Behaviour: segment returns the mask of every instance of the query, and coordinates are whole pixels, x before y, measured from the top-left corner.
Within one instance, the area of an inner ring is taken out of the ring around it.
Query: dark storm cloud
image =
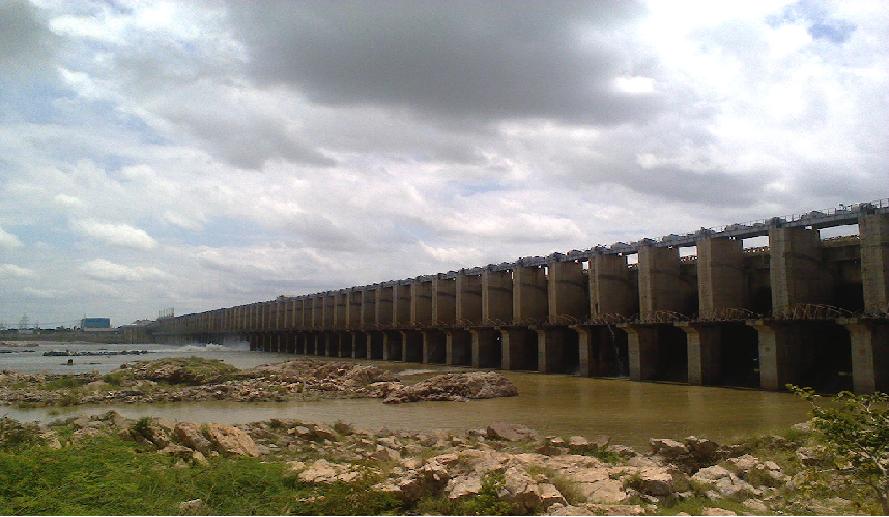
[[[536,117],[576,120],[595,124],[610,124],[646,118],[662,107],[657,95],[625,95],[611,89],[614,77],[640,73],[632,68],[639,58],[637,49],[622,49],[621,41],[626,25],[643,11],[633,3],[557,2],[454,2],[393,0],[369,2],[283,2],[258,8],[254,4],[232,3],[230,16],[238,36],[248,45],[252,73],[258,81],[293,85],[314,101],[333,105],[364,104],[394,106],[461,119]]]

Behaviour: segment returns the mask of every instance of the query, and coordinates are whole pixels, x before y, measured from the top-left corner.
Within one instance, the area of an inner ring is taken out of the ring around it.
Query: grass
[[[675,515],[680,512],[684,512],[691,515],[701,515],[704,508],[721,508],[733,511],[740,515],[745,514],[749,514],[751,511],[738,502],[723,499],[717,500],[712,500],[702,497],[696,496],[682,500],[673,500],[658,506],[657,515]]]
[[[133,444],[116,437],[102,437],[82,442],[75,446],[57,450],[38,445],[24,444],[0,452],[0,514],[117,515],[176,515],[181,502],[200,498],[203,502],[201,513],[226,515],[235,514],[369,514],[400,513],[404,511],[394,497],[371,490],[366,483],[342,484],[323,486],[303,483],[286,471],[286,466],[279,463],[267,463],[251,458],[214,458],[207,467],[171,468],[172,460],[164,456],[139,452]]]

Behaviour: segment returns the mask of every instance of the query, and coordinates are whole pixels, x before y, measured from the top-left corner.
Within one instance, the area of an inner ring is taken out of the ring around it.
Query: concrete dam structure
[[[863,393],[889,389],[889,199],[834,209],[702,230],[688,234],[520,259],[512,262],[299,296],[281,296],[273,300],[162,319],[147,330],[155,341],[171,343],[247,340],[253,350],[324,356],[431,363],[597,377],[628,377],[632,380],[782,389],[788,382],[830,392],[847,389]],[[820,229],[858,224],[858,235],[822,240]],[[744,239],[768,236],[768,246],[744,248]],[[696,247],[696,255],[682,256],[681,248]]]

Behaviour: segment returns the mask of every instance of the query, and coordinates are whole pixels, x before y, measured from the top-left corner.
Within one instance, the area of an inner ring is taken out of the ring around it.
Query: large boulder
[[[209,441],[215,445],[223,453],[233,455],[240,455],[254,457],[260,456],[260,453],[253,439],[246,433],[237,427],[218,424],[209,424],[207,427],[207,434]]]
[[[399,403],[421,401],[461,401],[471,399],[482,399],[515,396],[519,393],[514,384],[503,376],[495,372],[469,372],[465,373],[438,375],[409,386],[403,386],[390,392],[382,402],[387,403]]]
[[[757,493],[757,490],[751,485],[733,473],[721,466],[717,465],[701,469],[691,477],[692,480],[703,484],[708,487],[720,497],[738,500],[743,500]]]
[[[517,467],[509,467],[504,474],[504,488],[507,492],[501,497],[516,504],[528,511],[532,511],[538,508],[545,508],[556,503],[566,504],[566,500],[560,492],[550,483],[543,482],[539,483],[532,478],[524,469]]]
[[[193,423],[184,422],[180,422],[174,425],[174,434],[179,443],[204,454],[208,454],[212,447],[211,443],[204,437],[199,426]]]
[[[460,500],[477,496],[481,492],[482,486],[481,476],[474,472],[470,472],[450,479],[447,484],[445,489],[448,499],[453,500]]]

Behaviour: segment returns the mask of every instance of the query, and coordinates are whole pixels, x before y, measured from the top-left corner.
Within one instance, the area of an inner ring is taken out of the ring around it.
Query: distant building
[[[111,322],[110,318],[85,318],[81,320],[81,329],[84,331],[109,330],[111,329]]]

